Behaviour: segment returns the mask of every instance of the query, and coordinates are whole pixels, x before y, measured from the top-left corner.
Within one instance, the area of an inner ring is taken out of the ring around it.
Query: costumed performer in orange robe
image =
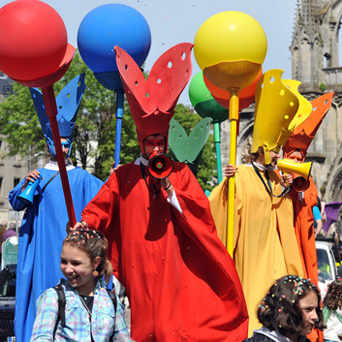
[[[219,186],[214,189],[209,197],[211,209],[220,238],[225,244],[227,240],[227,211],[228,207],[227,188],[228,184],[227,177],[235,176],[235,204],[233,257],[242,285],[250,318],[248,335],[252,336],[253,330],[261,327],[256,314],[260,299],[264,297],[267,291],[276,279],[288,274],[303,276],[303,269],[293,225],[293,212],[292,203],[286,189],[281,187],[281,180],[274,169],[280,156],[279,151],[290,135],[294,122],[304,115],[298,110],[300,102],[296,93],[290,90],[281,78],[282,70],[270,70],[261,77],[256,89],[256,108],[252,147],[248,163],[237,167],[229,164],[225,171],[225,177]]]
[[[315,183],[310,175],[307,187],[304,191],[295,190],[296,179],[294,179],[294,183],[289,193],[292,199],[294,214],[294,223],[296,236],[302,259],[305,278],[309,278],[314,285],[318,286],[318,274],[317,255],[316,251],[315,240],[313,208],[317,203],[318,192]],[[304,163],[308,149],[324,118],[328,112],[331,106],[334,93],[328,93],[317,98],[311,102],[313,110],[308,118],[304,122],[297,126],[283,147],[283,152],[284,158],[290,159],[299,163]],[[312,342],[317,341],[323,341],[322,334],[319,330],[314,329],[308,337]]]
[[[162,55],[152,68],[147,81],[132,58],[121,48],[115,47],[118,67],[135,124],[142,154],[135,162],[118,167],[113,173],[96,196],[83,211],[82,220],[73,227],[87,226],[101,230],[106,235],[110,245],[110,258],[116,275],[125,288],[131,305],[131,336],[137,342],[158,341],[162,342],[181,341],[222,342],[241,341],[247,336],[248,316],[242,289],[234,263],[217,235],[208,200],[195,177],[184,163],[174,162],[172,173],[161,180],[152,177],[148,170],[149,157],[154,153],[161,154],[166,152],[169,126],[178,97],[188,81],[191,73],[191,54],[192,44],[184,43],[175,46]]]

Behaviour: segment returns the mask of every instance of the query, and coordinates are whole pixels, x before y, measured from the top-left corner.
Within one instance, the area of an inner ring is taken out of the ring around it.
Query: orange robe
[[[290,194],[292,200],[294,212],[294,223],[296,236],[301,255],[305,276],[305,277],[310,279],[312,283],[318,286],[318,269],[316,248],[315,243],[315,239],[313,209],[317,202],[318,191],[311,176],[310,177],[310,186],[304,193],[304,197],[300,201],[300,194],[291,189]],[[315,329],[307,336],[311,342],[323,341],[322,332]]]
[[[304,198],[300,201],[300,194],[291,189],[290,194],[292,200],[294,212],[294,223],[296,236],[302,259],[304,268],[305,277],[311,279],[311,282],[318,286],[318,275],[317,258],[315,242],[315,235],[313,223],[314,223],[313,211],[312,211],[317,202],[318,191],[312,178],[310,176],[310,186],[304,193]]]

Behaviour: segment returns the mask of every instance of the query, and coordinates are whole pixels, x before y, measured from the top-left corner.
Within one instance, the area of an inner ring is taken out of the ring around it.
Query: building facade
[[[15,222],[18,228],[23,213],[14,212],[11,207],[8,201],[8,193],[19,183],[21,179],[25,177],[30,169],[40,167],[43,163],[43,156],[32,156],[29,150],[27,154],[24,158],[18,155],[12,156],[8,156],[8,145],[2,132],[2,127],[0,127],[0,221]],[[0,102],[5,100],[8,95],[12,94],[12,81],[7,76],[0,72]]]

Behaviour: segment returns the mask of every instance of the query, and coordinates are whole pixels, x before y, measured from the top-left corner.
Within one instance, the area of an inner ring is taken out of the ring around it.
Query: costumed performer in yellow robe
[[[293,224],[293,210],[291,198],[287,194],[289,188],[281,186],[284,182],[273,169],[276,167],[280,148],[286,141],[294,128],[295,122],[307,118],[300,111],[300,101],[295,93],[281,79],[282,70],[270,70],[263,75],[257,86],[256,93],[256,104],[255,121],[253,133],[253,142],[248,163],[237,167],[229,164],[225,170],[225,177],[219,186],[214,189],[209,198],[212,212],[219,236],[226,246],[227,241],[228,177],[235,176],[235,190],[234,247],[232,255],[242,284],[250,319],[248,336],[252,335],[254,329],[260,328],[256,313],[259,302],[276,279],[288,274],[294,274],[302,277],[304,273]],[[291,183],[292,177],[288,174],[286,181]]]

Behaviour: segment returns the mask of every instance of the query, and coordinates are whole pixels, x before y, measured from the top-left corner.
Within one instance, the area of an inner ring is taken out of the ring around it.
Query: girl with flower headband
[[[108,242],[100,231],[77,229],[64,239],[61,256],[60,268],[66,279],[61,279],[59,284],[63,287],[65,298],[65,324],[59,317],[58,312],[60,307],[58,295],[54,288],[47,289],[39,298],[37,302],[38,308],[31,341],[80,341],[84,342],[131,341],[127,328],[122,304],[116,299],[116,308],[106,289],[106,283],[102,278],[108,279],[112,273],[112,266],[106,257]]]
[[[324,342],[339,341],[342,339],[342,280],[341,278],[334,281],[328,286],[328,290],[324,298],[323,304],[324,308],[323,310],[324,318],[324,322],[326,326],[324,330]]]
[[[314,284],[309,280],[293,275],[287,275],[277,280],[271,287],[259,306],[257,312],[258,319],[263,326],[259,330],[255,330],[252,337],[243,341],[246,342],[269,342],[273,341],[282,342],[309,342],[306,335],[310,333],[313,328],[317,328],[323,331],[323,314],[319,304],[321,300],[320,293]]]

